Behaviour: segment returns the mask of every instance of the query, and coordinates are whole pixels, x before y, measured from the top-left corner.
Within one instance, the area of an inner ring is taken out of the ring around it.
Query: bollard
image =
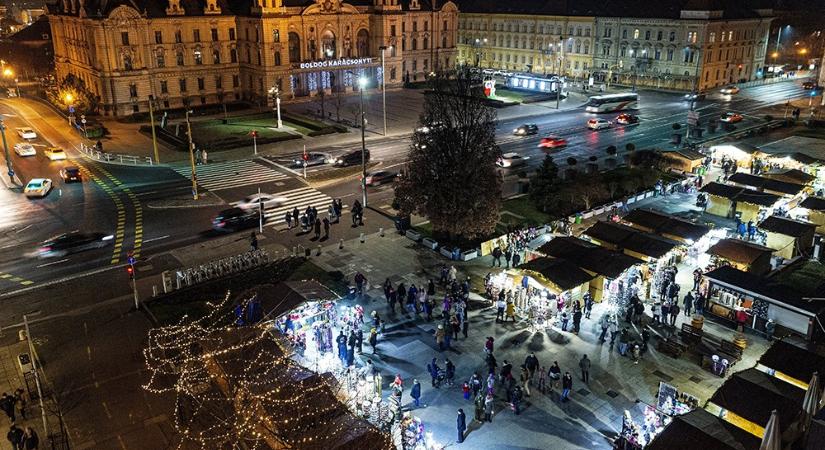
[[[339,244],[338,248],[341,249],[345,248],[344,247],[344,241],[343,239],[339,239]]]
[[[320,243],[317,247],[317,249],[316,256],[320,256],[321,254],[321,246]]]
[[[383,227],[380,227],[379,230],[380,237],[384,237],[385,236],[384,229]]]
[[[153,297],[157,297],[158,293],[158,290],[156,285],[153,285],[152,288],[153,293],[152,295]]]
[[[297,247],[293,246],[292,249],[292,255],[293,257],[297,256]]]
[[[360,235],[360,242],[363,243],[365,242],[365,233],[361,232]]]

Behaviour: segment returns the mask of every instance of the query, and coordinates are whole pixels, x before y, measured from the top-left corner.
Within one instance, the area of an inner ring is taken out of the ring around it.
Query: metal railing
[[[151,156],[141,156],[127,155],[112,153],[108,153],[97,150],[96,146],[91,146],[81,143],[80,147],[80,151],[88,157],[101,162],[129,165],[137,165],[135,166],[146,165],[153,166],[155,163]]]

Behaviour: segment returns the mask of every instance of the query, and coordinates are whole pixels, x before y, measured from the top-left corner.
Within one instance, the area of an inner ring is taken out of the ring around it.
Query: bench
[[[702,330],[696,328],[687,323],[683,323],[680,330],[679,335],[680,339],[689,347],[695,346],[701,342],[703,335]]]
[[[738,361],[742,359],[743,350],[738,346],[731,341],[726,340],[722,340],[719,347],[720,352],[724,353],[732,357],[728,358],[732,365],[734,361]]]
[[[679,358],[688,348],[683,344],[674,339],[668,338],[663,339],[659,339],[657,343],[657,351],[675,358]]]

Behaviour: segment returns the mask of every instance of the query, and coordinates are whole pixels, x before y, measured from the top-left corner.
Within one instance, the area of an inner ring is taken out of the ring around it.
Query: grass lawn
[[[500,100],[508,102],[522,102],[529,97],[535,96],[535,94],[533,93],[520,92],[511,90],[500,89],[496,89],[496,95],[492,98],[496,100]]]
[[[509,212],[513,214],[502,214],[501,221],[505,223],[517,223],[531,225],[541,225],[552,221],[550,216],[536,209],[527,195],[520,197],[504,201],[502,205],[502,212]]]
[[[277,131],[265,127],[274,125],[271,120],[267,125],[262,120],[259,122],[248,122],[232,124],[223,124],[219,121],[209,121],[192,123],[192,134],[196,141],[203,143],[211,142],[229,138],[249,139],[251,145],[252,139],[249,134],[253,130],[257,130],[260,138],[287,137],[290,133]]]

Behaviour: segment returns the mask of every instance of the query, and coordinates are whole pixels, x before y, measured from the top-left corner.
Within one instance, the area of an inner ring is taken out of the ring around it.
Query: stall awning
[[[812,237],[817,226],[816,224],[804,221],[794,220],[788,218],[776,216],[770,216],[757,225],[761,229],[780,234],[797,238],[809,235]]]
[[[811,196],[813,197],[808,197],[799,204],[799,207],[804,208],[811,210],[817,211],[821,211],[825,212],[825,198]]]
[[[720,257],[733,262],[750,265],[756,261],[765,254],[769,255],[773,253],[773,249],[749,242],[739,239],[734,239],[726,238],[720,240],[708,249],[707,253],[713,255]]]
[[[701,409],[697,409],[681,416],[677,416],[646,448],[646,450],[736,450],[758,450],[761,439]]]
[[[659,211],[648,209],[634,209],[621,219],[625,222],[661,235],[665,234],[676,237],[684,241],[689,241],[696,242],[709,232],[710,228],[706,226],[692,223],[688,221]]]
[[[626,270],[633,266],[645,262],[619,252],[612,251],[575,237],[556,237],[538,249],[538,253],[564,259],[587,271],[601,275],[612,279],[620,277]]]
[[[564,292],[579,286],[592,280],[594,277],[588,273],[582,270],[574,264],[563,259],[550,257],[541,257],[528,262],[519,267],[522,269],[536,273],[559,288],[559,292]]]
[[[744,172],[738,172],[728,177],[728,182],[750,187],[761,190],[767,190],[781,193],[792,196],[799,194],[805,188],[804,184],[798,184],[782,181],[775,179],[749,174]]]
[[[818,344],[802,343],[791,342],[787,340],[775,341],[759,359],[757,363],[804,383],[809,383],[814,373],[825,374],[825,349]]]
[[[774,205],[780,200],[780,196],[743,187],[729,185],[713,182],[702,187],[700,191],[709,194],[725,198],[732,201],[749,203],[761,206],[769,207]]]
[[[786,170],[770,171],[764,174],[764,176],[775,180],[796,184],[808,184],[817,178],[815,176],[797,169],[790,169]]]
[[[706,155],[697,151],[688,149],[679,149],[677,150],[668,150],[661,153],[664,155],[670,155],[680,157],[686,160],[691,161],[701,161],[705,159]]]
[[[263,313],[266,318],[274,319],[280,317],[296,308],[302,304],[309,301],[321,301],[336,300],[340,297],[322,284],[315,280],[303,280],[299,281],[288,281],[282,282],[275,286],[269,285],[264,285],[254,290],[260,302]]]
[[[628,226],[608,221],[599,221],[583,233],[596,240],[614,245],[621,249],[625,249],[650,258],[657,259],[662,257],[679,245],[679,243],[665,238],[640,231]]]

